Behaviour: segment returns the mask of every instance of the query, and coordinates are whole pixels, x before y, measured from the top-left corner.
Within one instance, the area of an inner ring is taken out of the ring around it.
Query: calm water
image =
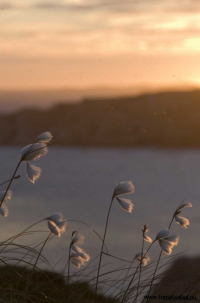
[[[116,201],[113,205],[106,242],[111,254],[130,260],[135,253],[141,250],[141,226],[147,223],[150,230],[149,235],[153,237],[159,230],[168,226],[175,208],[184,198],[186,202],[191,202],[194,207],[183,211],[183,215],[187,217],[191,223],[188,229],[184,229],[174,223],[171,230],[181,236],[180,244],[173,252],[180,252],[188,249],[187,254],[197,254],[200,250],[199,244],[200,220],[200,151],[174,151],[106,149],[72,148],[50,148],[50,153],[36,164],[41,166],[43,170],[41,178],[34,184],[30,183],[25,175],[25,163],[21,167],[19,172],[23,177],[15,181],[12,187],[13,193],[13,199],[7,203],[11,212],[7,218],[0,217],[1,241],[21,231],[31,224],[56,212],[62,212],[67,219],[74,219],[83,221],[89,224],[102,235],[105,221],[114,186],[120,181],[133,180],[136,190],[132,197],[135,206],[132,214],[123,211]],[[98,254],[101,244],[98,239],[89,229],[78,223],[71,222],[68,229],[61,238],[57,238],[48,244],[45,250],[45,254],[53,265],[61,258],[60,263],[56,266],[59,271],[67,259],[67,252],[69,240],[72,231],[79,228],[86,237],[84,247],[93,258]],[[0,182],[10,178],[19,158],[20,148],[0,148],[0,163],[1,171]],[[19,242],[30,244],[37,243],[46,237],[47,233],[38,233],[31,236],[23,237]],[[153,258],[160,252],[156,243],[150,254]],[[42,222],[34,230],[47,230],[46,222]],[[114,262],[107,257],[106,262]]]

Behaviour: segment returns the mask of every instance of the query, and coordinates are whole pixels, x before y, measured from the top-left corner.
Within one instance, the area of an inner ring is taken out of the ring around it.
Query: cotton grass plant
[[[155,280],[157,281],[162,277],[163,273],[157,273],[171,262],[175,256],[171,254],[179,243],[179,236],[170,232],[171,225],[174,221],[184,228],[188,228],[190,221],[181,214],[187,208],[192,208],[192,203],[181,203],[175,211],[168,227],[160,230],[153,238],[150,234],[146,223],[142,228],[141,247],[134,247],[131,260],[126,260],[122,257],[110,254],[106,245],[106,239],[112,207],[117,204],[126,212],[128,217],[135,210],[134,205],[128,195],[134,193],[135,189],[132,181],[124,181],[118,183],[113,191],[107,215],[103,236],[101,238],[100,234],[84,221],[72,220],[66,219],[64,214],[57,212],[39,220],[38,222],[34,223],[18,234],[0,243],[0,260],[10,271],[11,278],[15,273],[20,279],[24,279],[23,285],[19,287],[10,280],[9,288],[4,288],[5,296],[4,302],[18,302],[22,303],[29,302],[49,302],[88,303],[109,302],[115,303],[140,302],[144,295],[150,295],[155,285]],[[50,132],[44,132],[36,138],[36,141],[24,147],[21,152],[18,163],[10,180],[3,182],[0,186],[6,185],[6,189],[0,191],[0,214],[4,217],[8,217],[9,211],[7,204],[12,197],[12,190],[10,189],[13,181],[21,177],[16,173],[23,162],[26,166],[26,174],[29,181],[34,184],[41,177],[42,169],[38,166],[32,163],[44,156],[48,153],[50,143],[53,137]],[[55,239],[64,243],[66,247],[66,265],[63,270],[62,274],[57,274],[56,278],[49,278],[53,272],[53,268],[43,254],[45,247]],[[95,258],[91,260],[90,254],[87,252],[87,248],[83,248],[85,238],[80,231],[80,224],[88,227],[98,238],[101,243],[101,247],[100,254]],[[24,245],[17,243],[19,238],[30,237],[39,232],[45,234],[45,238],[40,243],[34,244]],[[150,256],[151,248],[154,244],[160,250],[160,255],[156,262]],[[42,284],[43,290],[38,291],[39,286],[35,284],[35,280],[39,272],[44,276],[45,284]],[[109,267],[108,257],[112,262],[121,262],[111,271]],[[21,272],[18,267],[20,265],[26,266],[25,277],[22,277]],[[56,281],[59,280],[63,287],[56,291]],[[72,222],[77,224],[77,230],[70,231]],[[103,294],[99,294],[98,287],[100,282],[103,287]],[[47,272],[41,270],[41,266],[49,267],[51,271]],[[65,236],[70,235],[71,232],[70,243],[65,240]],[[102,265],[102,259],[104,255],[107,263]],[[43,230],[33,230],[33,226],[39,228],[39,225]],[[107,293],[111,293],[113,297],[106,297]],[[161,259],[163,251],[165,256]],[[8,275],[5,279],[9,279]]]

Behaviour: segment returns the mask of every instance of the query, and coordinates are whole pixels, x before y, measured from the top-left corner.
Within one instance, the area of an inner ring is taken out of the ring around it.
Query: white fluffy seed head
[[[175,218],[176,222],[182,226],[184,228],[188,228],[186,227],[190,224],[189,220],[181,216],[177,216],[179,215],[175,216]]]
[[[75,267],[79,268],[84,265],[85,265],[85,263],[86,261],[74,253],[72,252],[70,256],[70,259],[72,263]]]
[[[63,214],[61,213],[56,213],[52,215],[45,219],[52,221],[57,224],[58,223],[63,221]]]
[[[172,250],[174,246],[172,243],[173,242],[170,242],[164,239],[160,239],[159,242],[161,248],[166,254],[170,255],[172,252]]]
[[[145,266],[147,265],[150,260],[150,258],[146,253],[146,251],[144,251],[142,252],[144,253],[140,252],[135,255],[135,259],[140,262],[141,262],[141,258],[142,260],[142,265]]]
[[[130,213],[132,212],[134,206],[131,200],[129,199],[124,199],[116,197],[117,200],[122,208],[126,211]]]
[[[65,231],[67,227],[67,221],[65,220],[66,221],[58,222],[57,225],[59,228],[61,233]]]
[[[84,250],[79,247],[75,245],[72,245],[71,248],[74,253],[81,258],[86,261],[89,261],[90,259],[89,253],[88,255]]]
[[[153,240],[148,236],[145,234],[143,236],[144,240],[150,243],[152,243]]]
[[[38,137],[36,141],[40,143],[48,143],[52,140],[53,136],[50,132],[45,132],[40,135]]]
[[[156,237],[157,240],[164,238],[166,238],[170,233],[171,232],[167,229],[164,229],[159,232],[158,233]]]
[[[125,194],[133,193],[135,189],[133,184],[132,181],[123,181],[125,182],[121,182],[114,188],[113,197],[113,198],[120,195]]]
[[[172,251],[173,247],[178,245],[179,241],[179,236],[175,235],[170,235],[165,238],[160,239],[159,242],[160,246],[165,253],[169,255],[173,252]]]
[[[60,237],[62,232],[63,233],[66,230],[67,226],[67,220],[64,220],[63,218],[63,214],[61,213],[56,213],[46,218],[47,221],[48,219],[48,226],[51,232]]]
[[[58,226],[52,221],[49,220],[48,223],[49,230],[54,234],[58,236],[59,238],[60,236],[60,230]]]
[[[174,246],[177,246],[179,242],[179,236],[177,235],[170,235],[164,239],[172,243],[173,243]]]
[[[33,183],[34,183],[40,178],[42,170],[41,168],[34,165],[32,165],[27,162],[26,173],[27,177],[29,180],[30,181]]]
[[[6,197],[5,195],[4,201],[9,200],[12,198],[12,191],[11,190],[7,190],[9,191],[6,193]],[[5,191],[1,191],[0,194],[0,200],[1,202],[4,196],[6,191],[4,190]]]
[[[84,242],[85,237],[79,234],[75,234],[75,235],[72,240],[71,242],[71,246],[72,245],[76,243],[81,244]]]
[[[58,226],[55,222],[48,220],[48,226],[51,232],[59,237],[61,236],[61,233],[65,231],[67,222],[61,222],[57,223],[59,224]]]
[[[182,204],[179,209],[188,208],[192,207],[192,204],[190,203],[184,203],[186,204]]]
[[[21,161],[33,161],[38,159],[42,156],[46,155],[48,152],[48,148],[47,150],[46,144],[42,143],[36,143],[28,145],[22,149],[21,154]]]
[[[9,212],[9,210],[7,206],[4,205],[0,207],[0,214],[5,217],[7,217]]]

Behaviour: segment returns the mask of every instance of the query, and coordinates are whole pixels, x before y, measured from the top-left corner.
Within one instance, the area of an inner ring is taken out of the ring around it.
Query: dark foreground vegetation
[[[180,296],[196,296],[196,299],[186,300],[186,302],[200,302],[200,256],[196,257],[182,257],[173,262],[169,269],[165,271],[163,275],[161,280],[157,284],[152,295],[160,296],[159,295],[175,296],[179,297]],[[165,302],[167,299],[158,299],[157,302]],[[180,299],[174,302],[185,301]]]
[[[0,134],[0,144],[22,144],[33,140],[37,135],[45,129],[49,129],[54,135],[54,143],[73,146],[127,147],[154,147],[165,148],[200,147],[200,91],[187,91],[185,92],[167,92],[151,94],[147,94],[136,97],[94,100],[86,100],[78,104],[63,104],[57,105],[48,110],[44,111],[33,109],[23,110],[14,114],[1,114],[0,119],[0,126],[3,131]]]
[[[63,276],[52,272],[46,271],[35,271],[33,274],[32,271],[22,267],[17,266],[13,267],[2,266],[0,269],[0,302],[12,302],[21,303],[28,302],[41,303],[46,302],[67,303],[67,293],[69,290],[69,302],[74,303],[93,302],[94,298],[94,293],[93,291],[87,282],[77,282],[71,283],[68,290],[67,285]],[[101,295],[97,295],[97,302],[112,303],[118,303],[119,301]]]

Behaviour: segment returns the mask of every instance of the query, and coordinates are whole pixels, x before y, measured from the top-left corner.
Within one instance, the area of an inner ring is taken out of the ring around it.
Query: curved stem
[[[51,231],[48,236],[44,242],[40,250],[40,252],[39,252],[35,262],[32,269],[30,276],[30,278],[27,284],[26,289],[26,295],[28,292],[28,290],[31,282],[32,276],[36,267],[38,261],[43,249],[44,249],[44,247],[48,241],[49,237],[50,239],[51,233]]]
[[[7,188],[2,199],[0,203],[0,208],[2,204],[3,203],[9,189],[12,183],[13,179],[14,179],[18,169],[21,163],[21,160],[20,160],[13,174],[12,178],[11,178]]]
[[[99,234],[88,224],[82,221],[78,220],[67,220],[67,222],[78,222],[83,224],[90,228],[99,238],[103,244],[103,240]],[[106,250],[108,254],[108,250],[104,242],[104,245],[106,249]]]
[[[152,280],[151,281],[150,288],[147,294],[149,296],[151,292],[153,284],[157,270],[162,254],[162,248],[160,252],[160,253],[156,266],[153,276]],[[170,229],[174,219],[177,211],[180,207],[181,205],[184,201],[183,199],[183,201],[178,207],[174,213],[173,215],[170,223],[168,229]],[[147,303],[148,303],[149,299],[148,298]]]
[[[136,303],[137,301],[137,300],[139,293],[140,282],[141,276],[142,263],[142,259],[141,257],[140,264],[140,269],[138,283],[137,292],[135,300]],[[144,245],[144,234],[143,234],[142,249],[142,255],[143,257]]]
[[[8,180],[0,184],[0,186],[1,186],[11,181],[11,179]],[[17,179],[21,177],[19,174],[18,176],[16,176],[12,179]]]
[[[8,239],[1,243],[2,244],[6,243],[7,241],[12,240],[7,244],[10,244],[17,238],[24,234],[27,230],[36,225],[45,220],[46,219],[43,219],[33,224],[24,230],[20,233],[16,235],[15,236]],[[5,245],[1,251],[0,249],[0,253],[2,253],[6,247]]]
[[[100,270],[102,258],[103,253],[103,249],[106,235],[107,231],[108,223],[110,214],[113,201],[114,198],[112,198],[108,212],[106,223],[104,234],[104,235],[102,243],[100,257],[98,266],[97,277],[95,289],[95,298],[94,302],[96,302],[97,289],[98,285]]]
[[[70,258],[71,244],[70,245],[69,249],[68,262],[68,272],[67,287],[67,303],[69,302],[69,286],[70,282],[69,284],[70,280]]]
[[[155,274],[156,274],[159,263],[162,255],[162,249],[161,249],[159,257],[155,268],[151,282],[149,291],[148,292],[148,297],[150,295],[153,284],[155,278]],[[149,300],[148,298],[147,303]]]
[[[140,265],[140,263],[137,267],[135,272],[128,286],[122,299],[121,303],[123,303],[127,296],[127,292],[129,291],[129,287],[130,288],[135,276]],[[146,252],[143,256],[141,260],[141,263],[145,257],[154,243],[156,243],[154,242],[158,240],[156,238],[150,245]]]

